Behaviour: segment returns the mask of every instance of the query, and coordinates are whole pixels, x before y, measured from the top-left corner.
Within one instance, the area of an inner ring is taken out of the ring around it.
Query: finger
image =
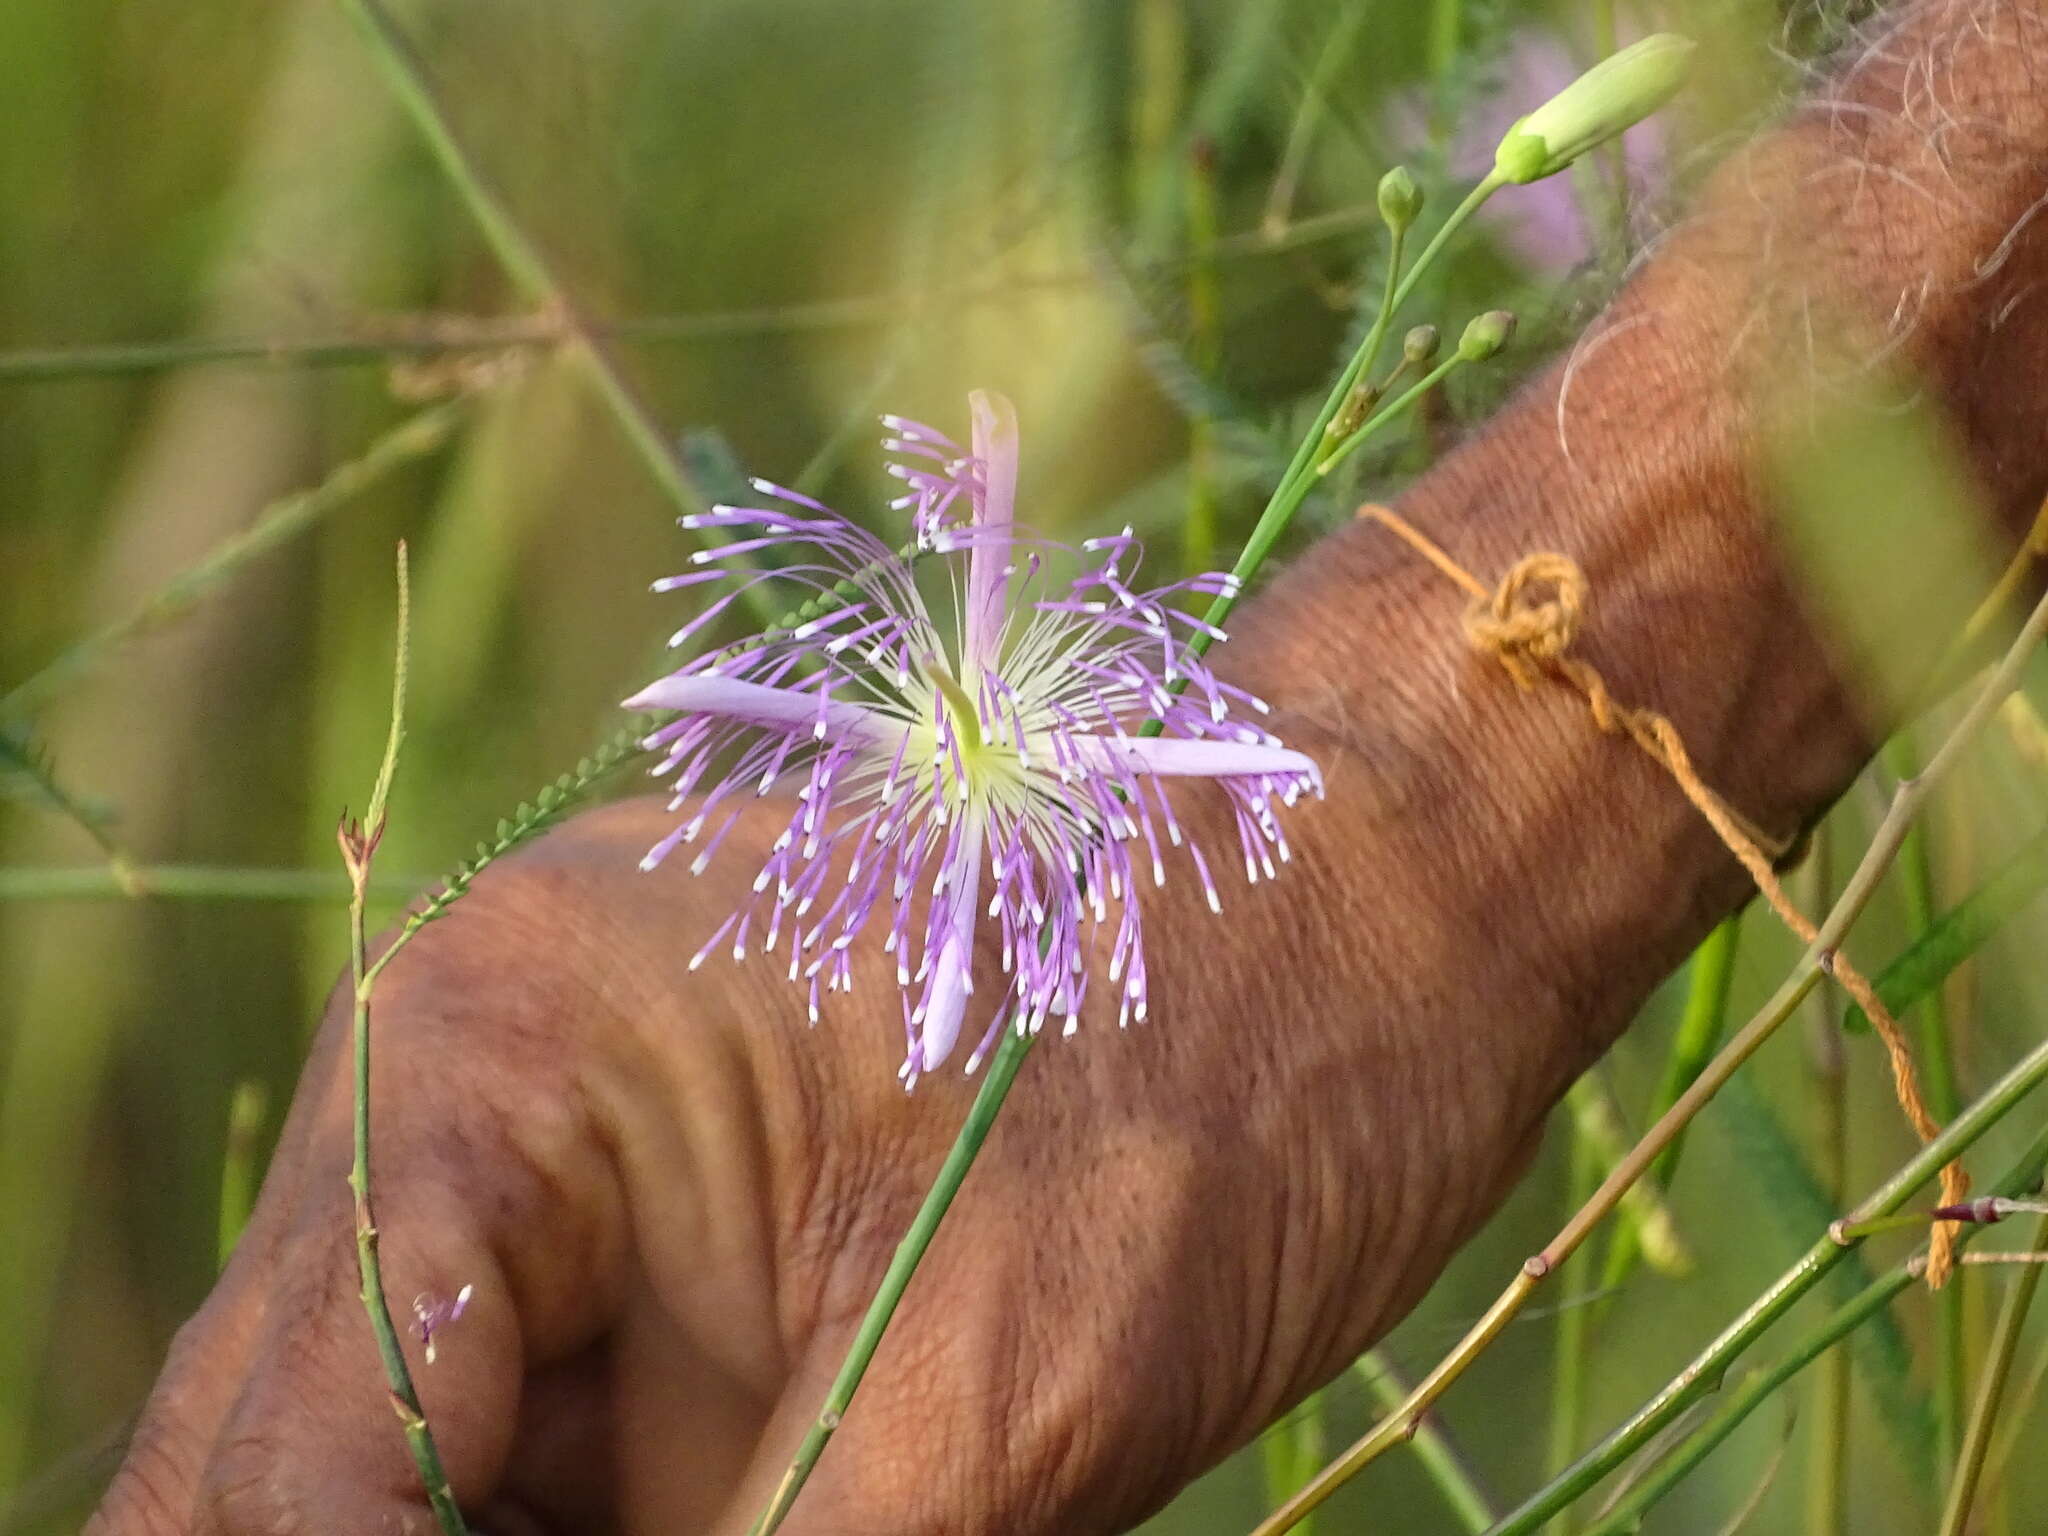
[[[97,1512],[85,1526],[85,1536],[180,1536],[192,1528],[199,1485],[220,1428],[242,1388],[246,1370],[267,1317],[276,1252],[301,1186],[307,1110],[296,1106],[281,1131],[279,1145],[251,1217],[210,1297],[173,1339],[157,1383],[144,1406]]]
[[[436,943],[425,938],[384,979],[374,1019],[372,1190],[377,1252],[391,1321],[457,1499],[479,1507],[497,1492],[512,1447],[527,1368],[566,1359],[589,1346],[608,1322],[626,1247],[618,1190],[570,1061],[564,1060],[556,1001],[528,990],[515,967],[471,944],[476,935],[505,929],[504,914],[483,913]],[[194,1530],[222,1535],[311,1528],[344,1536],[420,1526],[427,1495],[392,1400],[358,1277],[357,1209],[347,1181],[352,1159],[352,1081],[346,1054],[331,1044],[300,1090],[317,1097],[301,1195],[276,1257],[272,1293],[237,1396],[207,1462]],[[432,1363],[411,1325],[414,1300],[445,1304],[467,1291],[466,1309],[438,1334]]]

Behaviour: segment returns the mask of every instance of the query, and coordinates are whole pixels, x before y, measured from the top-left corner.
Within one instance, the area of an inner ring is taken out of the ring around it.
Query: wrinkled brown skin
[[[1099,1016],[1038,1050],[788,1529],[799,1536],[1113,1533],[1155,1509],[1398,1320],[1517,1177],[1557,1096],[1745,887],[1669,782],[1558,686],[1523,695],[1461,640],[1456,593],[1380,530],[1340,531],[1272,584],[1228,648],[1228,668],[1275,704],[1281,733],[1324,763],[1330,794],[1291,817],[1296,861],[1277,886],[1225,887],[1222,919],[1206,914],[1184,867],[1153,900],[1153,1022],[1123,1033]],[[870,962],[853,997],[811,1031],[785,982],[757,964],[684,969],[781,813],[768,808],[703,878],[634,868],[667,819],[654,803],[597,810],[491,874],[385,974],[376,1017],[377,1186],[392,1297],[475,1286],[476,1302],[419,1379],[464,1504],[489,1531],[741,1532],[778,1477],[967,1105],[973,1085],[948,1070],[903,1096],[890,1074],[901,1037],[891,977]],[[1589,571],[1596,606],[1581,645],[1625,698],[1666,708],[1712,781],[1767,828],[1790,834],[1846,785],[1870,743],[1774,556],[1750,472],[1737,366],[1814,299],[1885,323],[1914,295],[1908,347],[1971,452],[1986,503],[2014,530],[2042,494],[2048,251],[2024,216],[2048,185],[2046,110],[2026,82],[2048,58],[2048,18],[2033,0],[1943,0],[1898,11],[1838,90],[1736,160],[1622,298],[1571,379],[1563,448],[1554,368],[1401,502],[1475,570],[1495,574],[1533,547],[1571,551]],[[249,1232],[216,1292],[178,1338],[94,1536],[429,1531],[354,1291],[344,1006],[329,1014]],[[1183,814],[1219,838],[1212,802],[1190,793]],[[1765,357],[1778,372],[1807,365],[1802,341]]]

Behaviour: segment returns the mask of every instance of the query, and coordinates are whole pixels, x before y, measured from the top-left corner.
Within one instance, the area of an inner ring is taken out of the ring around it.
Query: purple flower
[[[1168,599],[1232,590],[1234,578],[1213,573],[1145,592],[1130,584],[1140,550],[1129,530],[1073,549],[1026,536],[1012,523],[1019,450],[1013,409],[1000,395],[971,395],[972,452],[925,425],[885,416],[893,472],[910,487],[893,505],[912,514],[919,563],[948,566],[959,614],[946,635],[919,594],[910,559],[804,495],[757,480],[764,507],[719,507],[682,523],[735,536],[692,557],[693,571],[655,583],[658,592],[728,577],[738,583],[671,639],[683,645],[756,581],[807,588],[816,617],[692,661],[625,702],[629,708],[678,712],[646,739],[685,819],[642,860],[651,869],[682,843],[702,844],[691,868],[701,873],[740,814],[742,798],[792,786],[795,806],[744,902],[691,960],[692,969],[728,938],[737,960],[758,934],[764,951],[787,945],[790,979],[807,983],[813,1022],[821,992],[851,986],[850,946],[878,913],[903,991],[906,1087],[953,1052],[974,988],[972,961],[980,919],[997,922],[1007,986],[967,1067],[974,1071],[1006,1017],[1021,1033],[1062,1014],[1070,1034],[1086,990],[1085,939],[1113,925],[1108,974],[1121,996],[1120,1023],[1146,1017],[1147,975],[1137,903],[1138,868],[1163,882],[1166,845],[1184,846],[1214,909],[1218,892],[1201,850],[1184,839],[1161,780],[1209,777],[1228,795],[1249,880],[1289,855],[1274,809],[1321,785],[1314,763],[1232,712],[1266,706],[1213,675],[1187,648],[1189,636],[1223,637]],[[738,574],[725,562],[752,553],[781,559],[773,571]],[[1149,715],[1164,723],[1157,738],[1130,730]],[[1048,569],[1063,562],[1079,573],[1061,580]]]
[[[464,1284],[452,1299],[441,1299],[423,1292],[413,1301],[414,1332],[422,1340],[425,1362],[432,1365],[437,1359],[438,1334],[461,1318],[473,1295],[473,1285]]]

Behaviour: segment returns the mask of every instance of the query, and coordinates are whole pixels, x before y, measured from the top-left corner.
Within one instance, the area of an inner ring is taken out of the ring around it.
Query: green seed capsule
[[[1403,232],[1415,221],[1423,205],[1423,193],[1411,174],[1404,166],[1395,166],[1384,175],[1378,185],[1378,206],[1385,224],[1395,233]]]
[[[1422,324],[1414,327],[1407,332],[1403,344],[1404,359],[1411,364],[1422,365],[1432,362],[1439,353],[1441,340],[1438,328],[1430,324]]]
[[[1458,356],[1465,362],[1474,363],[1487,361],[1499,353],[1512,338],[1517,318],[1510,312],[1503,310],[1484,312],[1467,324],[1458,345]]]

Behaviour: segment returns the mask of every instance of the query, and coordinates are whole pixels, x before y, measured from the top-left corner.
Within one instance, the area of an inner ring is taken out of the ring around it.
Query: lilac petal
[[[671,674],[624,701],[623,708],[717,715],[759,727],[784,730],[810,725],[818,736],[865,748],[892,748],[906,727],[866,705],[821,698],[814,692],[770,687],[716,676]]]
[[[1076,759],[1083,768],[1095,771],[1131,771],[1159,776],[1221,777],[1254,776],[1303,776],[1320,785],[1320,774],[1313,760],[1301,753],[1278,746],[1210,740],[1075,735],[1069,739]]]
[[[935,1070],[952,1052],[960,1033],[968,998],[971,993],[975,922],[979,906],[983,834],[979,821],[971,821],[963,828],[945,873],[946,887],[941,899],[947,906],[937,923],[942,935],[920,1025],[919,1071]]]
[[[961,662],[968,679],[984,670],[993,670],[996,659],[994,652],[1003,628],[1007,593],[1007,570],[1012,558],[1012,529],[1019,458],[1017,422],[1014,407],[1006,397],[986,390],[970,394],[973,456],[980,461],[984,492],[976,508],[975,527],[977,535],[970,550]]]

